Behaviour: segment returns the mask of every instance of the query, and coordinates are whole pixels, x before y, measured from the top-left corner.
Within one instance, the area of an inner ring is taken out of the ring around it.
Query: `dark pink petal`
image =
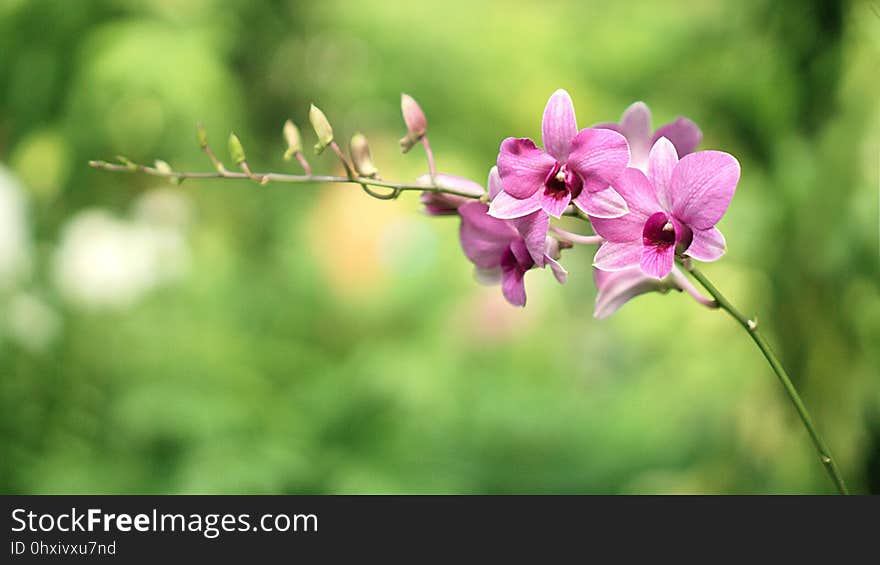
[[[461,205],[468,202],[472,202],[473,200],[462,197],[441,194],[429,192],[423,192],[420,198],[420,202],[424,205],[424,209],[427,214],[436,216],[445,215],[453,215],[458,213],[457,209]]]
[[[586,128],[580,131],[574,138],[567,163],[567,167],[580,175],[585,184],[584,192],[599,190],[613,184],[616,179],[626,167],[629,160],[629,149],[626,138],[614,131],[607,129]]]
[[[542,208],[543,191],[536,191],[531,197],[524,199],[515,198],[503,190],[495,196],[491,202],[489,214],[495,218],[504,219],[509,219],[521,217],[532,213]]]
[[[488,207],[484,204],[477,202],[471,202],[461,206],[459,210],[462,220],[460,228],[460,241],[465,254],[479,269],[492,269],[500,266],[503,254],[518,236],[516,230],[506,222],[487,215]]]
[[[647,174],[656,194],[656,198],[665,210],[669,211],[670,207],[668,195],[673,171],[679,160],[675,147],[668,138],[662,137],[656,141],[649,154],[647,168]]]
[[[665,278],[672,270],[674,263],[674,245],[663,246],[647,245],[642,248],[642,255],[639,263],[642,271],[647,275],[657,279]]]
[[[560,162],[565,162],[568,158],[572,140],[578,133],[574,108],[569,94],[564,89],[559,89],[549,99],[544,111],[542,125],[543,144],[544,150]]]
[[[505,298],[511,305],[518,306],[525,306],[526,302],[526,296],[524,284],[524,271],[517,268],[505,269],[502,276],[502,292]]]
[[[673,122],[660,127],[654,132],[653,141],[655,142],[661,137],[665,137],[670,140],[675,147],[679,157],[692,153],[701,142],[703,136],[701,131],[695,123],[688,119],[683,117],[679,117]]]
[[[638,265],[641,259],[643,246],[640,240],[625,242],[617,242],[607,241],[602,244],[595,255],[593,263],[594,267],[602,270],[611,271],[616,271],[621,270]]]
[[[509,223],[514,227],[525,242],[525,246],[535,264],[540,267],[544,267],[544,257],[546,245],[547,233],[549,226],[549,216],[544,212],[539,210],[528,215],[522,217],[509,220]]]
[[[504,191],[517,198],[527,198],[543,187],[545,179],[557,162],[554,158],[535,146],[534,142],[529,139],[521,138],[507,138],[502,142],[497,161],[498,171],[504,187]]]
[[[645,219],[652,214],[663,209],[658,199],[655,187],[640,169],[628,168],[618,177],[613,187],[618,194],[623,198],[629,211],[637,214]]]
[[[695,229],[709,229],[717,223],[726,211],[734,193],[740,174],[740,165],[732,155],[717,151],[702,151],[687,155],[680,160],[673,173],[668,196],[671,211],[676,218]]]
[[[620,217],[626,214],[628,210],[627,204],[622,196],[610,187],[604,189],[596,192],[582,191],[573,201],[576,206],[582,211],[592,217],[599,218],[615,218]]]
[[[644,102],[638,101],[629,106],[622,115],[619,130],[626,138],[629,144],[631,156],[629,165],[643,170],[646,164],[649,151],[652,145],[651,114],[650,110]]]
[[[534,265],[534,263],[524,241],[518,238],[512,241],[509,246],[510,252],[515,260],[517,267],[524,271],[531,269]],[[504,268],[506,264],[502,263],[502,268]]]
[[[568,191],[564,191],[556,193],[549,193],[545,190],[542,195],[541,204],[543,211],[555,218],[559,218],[565,210],[571,201],[571,195]]]
[[[490,200],[495,198],[503,189],[503,186],[497,166],[493,166],[490,170],[487,183]]]
[[[664,287],[662,283],[656,279],[646,276],[639,267],[633,267],[621,271],[611,272],[594,269],[594,279],[598,290],[594,310],[594,317],[598,319],[606,318],[615,312],[627,302],[638,295],[660,290]]]
[[[721,257],[725,252],[726,248],[726,243],[724,237],[718,229],[713,227],[707,230],[692,230],[693,238],[685,253],[687,255],[701,261],[714,261]]]

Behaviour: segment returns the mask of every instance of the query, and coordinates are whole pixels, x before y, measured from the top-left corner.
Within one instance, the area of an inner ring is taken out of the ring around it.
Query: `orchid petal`
[[[679,157],[692,153],[701,142],[703,135],[698,126],[692,121],[683,117],[679,117],[673,122],[665,125],[658,128],[654,134],[653,141],[655,142],[661,137],[665,137],[670,140],[675,147]]]
[[[518,306],[525,306],[526,302],[526,296],[524,284],[524,271],[518,268],[504,269],[502,277],[502,292],[505,298],[511,305]]]
[[[462,220],[459,233],[462,248],[468,259],[481,269],[492,269],[500,266],[503,253],[517,236],[516,230],[505,222],[487,215],[488,207],[484,204],[477,202],[471,202],[461,206],[459,210]]]
[[[651,149],[648,157],[647,170],[648,178],[653,187],[656,198],[662,205],[664,209],[669,210],[669,202],[668,195],[673,171],[679,160],[679,158],[675,148],[671,141],[664,137],[659,138]]]
[[[571,195],[567,192],[556,194],[546,192],[542,195],[541,204],[542,208],[546,213],[555,218],[560,218],[571,201]]]
[[[436,173],[433,177],[429,174],[423,174],[416,178],[416,183],[427,187],[434,186],[440,188],[454,190],[478,198],[486,194],[486,190],[478,183],[469,179],[455,175],[444,173]]]
[[[545,257],[546,264],[550,266],[552,273],[553,271],[554,276],[560,284],[565,284],[567,280],[568,273],[560,263],[553,259],[549,255]]]
[[[628,142],[631,155],[630,165],[637,168],[643,169],[647,162],[648,154],[652,144],[651,113],[649,107],[643,102],[639,101],[630,105],[624,112],[621,118],[619,131],[625,136]]]
[[[504,191],[502,191],[495,196],[490,205],[489,214],[495,218],[504,219],[509,219],[521,217],[532,213],[541,209],[542,205],[543,195],[542,191],[536,192],[530,197],[523,199],[516,198]]]
[[[662,289],[663,286],[661,282],[645,275],[638,266],[620,271],[611,272],[594,269],[594,278],[598,291],[594,308],[594,317],[598,319],[605,319],[622,307],[626,302],[639,295]]]
[[[643,245],[640,240],[625,242],[615,242],[607,241],[602,244],[594,257],[593,264],[596,268],[607,271],[617,271],[638,265],[641,259]]]
[[[735,191],[740,174],[740,165],[732,155],[717,151],[703,151],[687,155],[681,159],[673,172],[669,190],[667,195],[671,211],[675,217],[693,229],[704,230],[713,227],[725,213]]]
[[[617,132],[607,129],[586,128],[580,131],[572,141],[570,154],[566,165],[581,177],[585,183],[584,192],[596,191],[613,184],[616,179],[626,167],[630,156],[626,138]]]
[[[532,140],[523,138],[507,138],[502,142],[497,161],[498,171],[504,187],[504,191],[517,198],[527,198],[543,187],[547,176],[556,164],[556,160],[552,156],[537,148]]]
[[[487,184],[490,200],[495,198],[503,189],[503,185],[498,169],[497,165],[491,168],[489,174]]]
[[[543,146],[545,151],[560,162],[565,162],[568,158],[572,141],[578,133],[574,108],[569,94],[564,89],[558,89],[549,99],[544,111],[542,125]]]
[[[600,191],[594,192],[582,191],[573,202],[580,210],[592,217],[601,218],[617,218],[625,215],[628,211],[627,203],[621,195],[610,186]]]
[[[726,245],[725,238],[718,229],[713,227],[707,230],[692,230],[693,238],[685,253],[687,255],[701,261],[714,261],[721,257],[726,251]]]
[[[525,216],[513,219],[509,221],[523,239],[526,247],[534,263],[540,267],[544,267],[544,258],[546,246],[547,233],[549,226],[549,218],[547,214],[542,211],[537,211]]]
[[[675,246],[671,245],[644,245],[642,251],[642,255],[639,263],[643,273],[656,279],[661,279],[667,276],[671,271],[674,265]]]

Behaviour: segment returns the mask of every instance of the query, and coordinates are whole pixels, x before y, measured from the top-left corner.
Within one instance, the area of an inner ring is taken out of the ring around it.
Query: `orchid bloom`
[[[598,290],[594,308],[594,318],[603,319],[608,317],[622,307],[627,302],[638,295],[654,292],[665,293],[672,289],[686,292],[699,303],[710,308],[717,308],[717,303],[701,294],[698,290],[677,267],[673,267],[671,274],[662,280],[646,276],[637,265],[623,270],[610,272],[594,268],[594,280]]]
[[[417,184],[427,186],[436,186],[441,188],[454,190],[473,195],[476,199],[486,195],[486,190],[478,182],[458,176],[444,173],[438,173],[434,175],[426,174],[419,176],[416,180]],[[430,215],[455,215],[460,206],[468,202],[472,202],[473,198],[452,194],[426,191],[422,193],[420,201],[425,207],[425,212]]]
[[[623,136],[609,129],[586,128],[578,131],[572,100],[565,90],[559,89],[551,96],[545,108],[542,123],[543,151],[529,138],[506,138],[501,145],[497,163],[503,190],[492,200],[490,215],[502,219],[518,218],[540,211],[558,218],[570,203],[594,217],[608,218],[619,217],[627,212],[625,201],[611,186],[629,160],[629,151],[626,140]]]
[[[660,138],[664,137],[671,141],[680,158],[693,152],[702,140],[702,132],[696,124],[687,118],[679,117],[673,122],[664,125],[653,132],[651,128],[651,112],[649,108],[644,102],[639,101],[630,105],[624,112],[619,123],[607,123],[599,124],[592,127],[608,129],[621,133],[628,140],[631,156],[629,166],[647,172],[649,151]]]
[[[659,279],[664,278],[672,271],[676,252],[704,261],[715,261],[725,252],[725,239],[715,226],[727,209],[740,176],[740,165],[732,155],[718,151],[703,151],[687,155],[680,160],[672,143],[667,138],[660,138],[650,151],[646,175],[640,169],[629,168],[618,178],[615,187],[627,202],[630,211],[620,218],[610,219],[591,217],[594,230],[605,239],[594,259],[594,266],[601,270],[615,271],[638,265],[646,275]]]
[[[478,279],[492,283],[501,281],[503,296],[514,306],[524,306],[526,302],[524,279],[525,273],[535,267],[549,264],[557,280],[562,284],[566,281],[567,273],[557,261],[559,257],[559,243],[553,238],[544,236],[544,252],[542,264],[538,265],[532,258],[525,240],[511,223],[493,217],[488,214],[489,207],[481,202],[473,201],[462,205],[457,209],[461,217],[460,236],[461,244],[465,254],[476,267]]]

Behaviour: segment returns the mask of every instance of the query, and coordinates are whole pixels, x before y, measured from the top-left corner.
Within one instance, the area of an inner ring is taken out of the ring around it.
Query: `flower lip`
[[[559,198],[569,195],[572,199],[577,197],[583,191],[583,182],[579,175],[564,165],[557,162],[547,175],[544,182],[545,191],[544,192],[546,196],[553,196]]]
[[[642,239],[645,246],[666,247],[676,244],[676,239],[677,231],[672,219],[663,212],[656,212],[649,217],[644,225]]]

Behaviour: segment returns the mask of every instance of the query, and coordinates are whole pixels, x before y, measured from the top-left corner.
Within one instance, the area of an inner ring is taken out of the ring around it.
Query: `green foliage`
[[[805,434],[761,355],[732,321],[677,294],[643,296],[606,321],[593,321],[590,249],[565,252],[570,284],[559,288],[547,272],[528,273],[529,307],[522,311],[504,306],[498,289],[478,286],[458,248],[456,220],[421,216],[415,197],[377,203],[352,186],[259,186],[251,182],[188,181],[179,188],[142,176],[94,171],[86,162],[125,154],[141,164],[163,159],[174,170],[214,170],[192,135],[202,121],[216,150],[233,129],[246,140],[251,170],[295,171],[279,133],[286,118],[307,125],[311,100],[327,112],[340,139],[363,130],[384,179],[409,180],[426,171],[420,148],[400,156],[400,92],[412,93],[426,113],[439,170],[484,180],[503,136],[540,137],[540,115],[547,97],[560,86],[572,93],[582,126],[616,119],[628,104],[641,98],[654,110],[655,127],[683,113],[705,131],[704,147],[733,152],[743,164],[743,179],[723,224],[730,252],[704,271],[746,312],[755,312],[796,382],[854,491],[880,491],[880,302],[876,199],[880,104],[875,92],[880,22],[865,3],[806,2],[565,2],[555,6],[523,1],[422,3],[267,0],[202,0],[186,2],[32,0],[0,6],[0,161],[19,178],[28,196],[32,269],[15,287],[0,287],[0,491],[22,493],[71,492],[832,492]],[[183,197],[191,218],[185,223],[186,269],[125,305],[97,309],[70,300],[59,280],[59,250],[71,221],[86,209],[101,208],[124,220],[141,216],[135,201],[160,187]],[[13,300],[20,291],[35,294],[57,314],[59,329],[47,346],[29,347],[8,328],[14,318],[33,324],[37,314]],[[340,171],[332,153],[308,157],[316,171]],[[315,142],[314,134],[303,127],[303,146]]]

